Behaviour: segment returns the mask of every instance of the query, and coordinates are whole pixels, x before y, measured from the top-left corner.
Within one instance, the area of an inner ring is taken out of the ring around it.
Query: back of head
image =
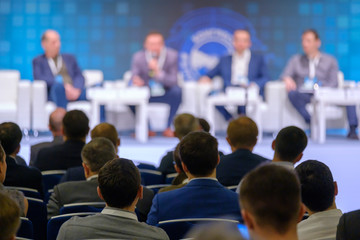
[[[5,152],[7,155],[15,153],[16,149],[19,147],[22,137],[22,133],[18,125],[12,122],[5,122],[0,124],[0,141],[3,147]]]
[[[66,136],[68,140],[80,140],[84,138],[85,138],[88,133],[89,129],[89,120],[85,113],[79,110],[73,110],[66,113],[63,119],[63,127],[64,135]]]
[[[120,208],[124,208],[130,206],[134,201],[137,195],[141,183],[141,179],[140,174],[138,169],[131,160],[120,158],[111,160],[107,163],[100,169],[98,177],[99,187],[102,195],[104,199],[108,206],[113,207]]]
[[[242,181],[240,188],[240,203],[241,209],[250,213],[254,218],[257,225],[269,229],[271,229],[279,234],[286,234],[292,227],[296,226],[298,217],[300,213],[300,207],[301,203],[300,196],[300,184],[298,179],[294,172],[282,166],[271,164],[266,164],[255,169],[246,175]]]
[[[335,189],[333,177],[331,172],[327,165],[321,162],[314,160],[309,160],[302,163],[296,167],[296,171],[299,177],[301,185],[301,191],[302,201],[307,208],[314,212],[324,211],[331,207],[333,203],[335,195]]]
[[[93,139],[83,147],[81,154],[83,162],[89,167],[91,171],[95,173],[99,171],[101,167],[102,167],[109,161],[115,158],[116,157],[116,153],[115,148],[113,144],[110,140],[107,139],[102,137],[98,137]]]
[[[202,130],[209,133],[210,131],[210,126],[208,122],[203,118],[198,118],[199,124]]]
[[[204,132],[192,132],[185,136],[180,142],[179,151],[181,160],[187,168],[189,172],[193,175],[197,177],[202,177],[210,175],[216,167],[218,163],[218,143],[216,139],[208,133]]]
[[[17,204],[8,196],[4,193],[0,192],[0,240],[7,240],[11,239],[15,236],[20,224],[20,210]]]
[[[103,137],[109,139],[117,149],[118,145],[118,134],[116,129],[112,124],[106,123],[99,123],[91,132],[91,138]]]
[[[283,161],[294,162],[295,159],[303,152],[307,145],[308,140],[306,135],[304,131],[301,129],[297,127],[293,126],[288,126],[290,127],[283,128],[278,134],[275,140],[275,154]]]
[[[200,224],[191,229],[191,230],[187,235],[186,237],[195,240],[204,240],[202,239],[211,240],[246,240],[242,236],[238,229],[236,224],[217,223],[213,223],[211,224]]]
[[[61,132],[63,119],[66,113],[66,110],[62,108],[58,108],[50,114],[49,118],[49,122],[50,130],[53,132]]]
[[[231,143],[232,146],[237,149],[240,148],[252,148],[256,145],[258,133],[258,129],[256,123],[250,118],[245,116],[241,116],[241,117],[231,121],[228,126],[227,131],[227,135],[228,139]]]
[[[174,120],[175,136],[180,139],[181,139],[189,133],[195,131],[199,130],[199,122],[197,118],[190,114],[185,113],[183,114],[177,115]]]

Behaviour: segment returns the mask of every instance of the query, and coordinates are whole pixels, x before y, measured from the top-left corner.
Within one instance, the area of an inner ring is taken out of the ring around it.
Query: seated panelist
[[[269,78],[266,63],[263,55],[259,53],[256,53],[250,50],[251,44],[252,46],[250,32],[244,29],[237,29],[233,35],[233,45],[235,50],[232,55],[225,56],[220,58],[219,62],[214,69],[210,70],[206,75],[200,78],[200,83],[205,83],[210,82],[212,77],[219,76],[223,78],[223,92],[227,87],[234,86],[242,86],[247,87],[253,85],[257,85],[260,91],[260,95],[264,96],[264,87]],[[222,106],[217,106],[217,108],[227,121],[234,117]],[[245,114],[245,107],[238,107],[238,113]]]
[[[53,30],[46,30],[41,39],[41,44],[45,53],[33,59],[33,74],[34,80],[42,80],[46,81],[48,93],[48,99],[54,102],[57,106],[66,109],[68,101],[86,100],[86,92],[84,86],[84,78],[75,58],[73,55],[60,53],[61,42],[59,33]]]

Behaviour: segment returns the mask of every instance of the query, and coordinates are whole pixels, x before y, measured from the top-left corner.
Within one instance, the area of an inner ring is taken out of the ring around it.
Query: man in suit
[[[34,166],[42,171],[49,170],[65,170],[71,167],[77,166],[81,166],[82,162],[81,157],[81,150],[85,144],[86,136],[89,130],[89,120],[85,114],[85,113],[79,110],[73,110],[66,113],[63,119],[62,124],[62,129],[64,137],[64,143],[57,145],[45,148],[40,150],[38,154],[38,159]]]
[[[164,38],[160,32],[151,32],[145,37],[144,49],[136,53],[133,57],[131,70],[132,72],[132,84],[135,86],[146,86],[150,87],[151,96],[148,102],[157,102],[169,104],[170,108],[167,125],[167,129],[163,133],[164,136],[173,137],[173,133],[170,128],[171,124],[181,102],[181,90],[177,83],[178,65],[178,55],[176,51],[165,46]],[[155,135],[152,132],[151,135]]]
[[[60,36],[55,30],[48,30],[42,35],[41,42],[42,47],[45,53],[33,59],[33,74],[34,80],[42,80],[46,81],[48,92],[48,98],[52,101],[59,107],[66,109],[68,101],[86,100],[86,92],[84,86],[84,78],[74,56],[69,54],[61,54],[60,49],[61,45]]]
[[[216,175],[218,180],[222,185],[227,186],[237,185],[241,180],[243,176],[260,164],[269,161],[269,160],[252,152],[257,142],[258,130],[256,123],[251,119],[245,116],[242,116],[230,122],[227,129],[227,135],[226,139],[229,144],[233,153],[221,156],[219,165],[217,166]]]
[[[264,97],[264,87],[269,78],[266,63],[263,55],[259,53],[256,53],[250,50],[251,44],[251,37],[249,32],[244,29],[239,29],[234,32],[233,39],[233,44],[235,51],[232,55],[222,57],[214,69],[211,70],[199,80],[202,83],[206,83],[211,82],[211,78],[218,76],[223,77],[223,92],[227,87],[234,86],[240,86],[247,87],[250,85],[256,85],[259,87],[260,95]],[[216,107],[228,122],[233,116],[222,106],[217,106]],[[238,113],[245,114],[245,107],[238,107]]]
[[[192,115],[187,113],[177,115],[174,119],[174,126],[175,130],[174,133],[175,137],[179,139],[180,140],[186,135],[191,132],[200,130],[200,125],[198,119]],[[161,160],[160,164],[158,168],[158,171],[162,172],[164,175],[176,172],[174,166],[174,164],[173,151],[169,151]]]
[[[10,197],[5,194],[0,192],[0,225],[1,223],[0,232],[0,239],[9,240],[15,240],[16,238],[16,234],[20,226],[21,221],[20,218],[20,210],[16,202],[13,201]]]
[[[310,124],[311,118],[305,107],[310,102],[313,95],[312,93],[314,84],[325,87],[331,87],[336,88],[338,85],[338,72],[339,70],[337,60],[333,57],[327,54],[320,52],[319,49],[321,45],[321,41],[317,32],[311,28],[303,32],[302,37],[302,45],[304,54],[297,54],[290,59],[286,67],[280,77],[285,83],[289,99],[292,104],[304,119],[307,124]],[[347,113],[350,129],[348,134],[348,138],[353,139],[358,139],[356,132],[358,123],[355,106],[347,106]]]
[[[301,195],[302,201],[309,216],[308,218],[298,223],[297,227],[299,240],[316,239],[336,239],[336,233],[339,220],[342,215],[341,210],[336,208],[335,198],[338,192],[337,182],[333,180],[332,174],[328,166],[321,162],[314,160],[309,160],[302,163],[295,168],[296,172],[298,175],[301,185]]]
[[[52,142],[42,142],[31,146],[30,162],[29,164],[30,166],[34,166],[37,159],[38,152],[42,149],[48,147],[63,143],[62,125],[62,121],[66,113],[66,110],[62,108],[58,108],[50,114],[49,119],[49,130],[51,131],[53,138]]]
[[[266,164],[256,168],[244,177],[241,186],[239,198],[240,202],[242,216],[252,239],[257,240],[268,240],[272,239],[283,240],[297,240],[297,223],[302,219],[304,212],[304,208],[301,202],[300,183],[294,171],[272,164]]]
[[[111,141],[102,137],[95,138],[83,147],[81,154],[83,170],[86,178],[84,181],[73,181],[59,184],[54,187],[54,191],[51,195],[47,206],[48,212],[48,218],[59,214],[61,207],[66,204],[85,202],[100,202],[101,200],[97,194],[98,178],[98,173],[101,167],[107,162],[115,158],[116,154],[114,146]]]
[[[360,239],[360,231],[359,227],[360,223],[360,210],[356,210],[351,212],[345,213],[340,217],[339,223],[337,227],[336,240],[341,240]]]
[[[20,144],[22,137],[22,133],[18,125],[14,123],[10,122],[5,122],[0,125],[0,141],[6,154],[6,165],[7,163],[6,177],[4,183],[5,186],[10,186],[30,188],[35,189],[43,196],[42,175],[37,169],[29,167],[16,164],[15,159],[16,154],[20,151]]]
[[[151,225],[156,225],[161,221],[184,218],[232,218],[238,220],[242,220],[236,193],[223,187],[216,179],[216,167],[219,163],[218,144],[216,139],[209,134],[204,132],[192,132],[185,136],[180,142],[179,153],[183,168],[189,179],[189,183],[185,186],[179,189],[174,190],[157,194],[154,198],[147,222]]]
[[[106,208],[100,213],[92,216],[84,217],[73,217],[61,226],[57,239],[64,240],[97,238],[108,239],[112,238],[117,239],[169,239],[167,235],[162,229],[138,222],[135,212],[135,207],[139,199],[142,199],[142,190],[140,172],[131,160],[123,159],[115,159],[110,161],[100,170],[98,178],[99,184],[97,190],[99,197],[106,202]]]

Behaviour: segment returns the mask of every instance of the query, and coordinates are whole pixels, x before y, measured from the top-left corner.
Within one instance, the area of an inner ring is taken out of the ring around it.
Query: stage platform
[[[303,157],[301,161],[312,159],[321,161],[329,166],[338,185],[339,193],[336,199],[338,207],[344,212],[360,209],[360,193],[359,189],[360,181],[360,141],[348,140],[342,135],[328,136],[325,144],[320,144],[314,143],[310,140]],[[139,162],[149,163],[158,166],[162,157],[168,151],[172,151],[178,141],[176,138],[153,137],[145,144],[138,142],[128,134],[121,137],[121,145],[119,151],[119,156]],[[21,144],[20,154],[28,163],[30,154],[30,146],[39,142],[51,140],[51,135],[42,135],[38,137],[24,137]],[[273,139],[272,135],[268,134],[264,138],[262,142],[256,145],[254,152],[270,159],[272,158],[273,154],[271,147],[271,143]],[[218,138],[219,144],[219,149],[226,154],[231,152],[225,138],[222,133]]]

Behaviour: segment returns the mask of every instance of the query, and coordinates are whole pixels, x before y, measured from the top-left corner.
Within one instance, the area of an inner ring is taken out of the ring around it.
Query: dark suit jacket
[[[35,165],[40,171],[53,170],[65,170],[71,167],[80,166],[82,165],[81,153],[82,149],[85,144],[84,142],[80,141],[71,140],[67,140],[67,141],[61,144],[46,148],[40,150],[38,154],[38,159]]]
[[[147,223],[151,225],[155,225],[161,221],[174,219],[187,218],[207,218],[230,217],[236,220],[242,220],[239,207],[238,199],[238,195],[234,192],[225,188],[217,181],[210,179],[193,179],[185,186],[179,189],[174,190],[157,194],[154,198],[150,212],[148,216]]]
[[[255,52],[251,51],[251,56],[249,64],[248,75],[249,82],[254,82],[260,87],[260,93],[263,97],[264,91],[264,87],[267,81],[269,81],[269,77],[267,68],[265,60],[263,55]],[[231,78],[232,70],[231,72],[232,62],[232,55],[222,57],[216,67],[208,72],[207,75],[208,77],[212,78],[216,76],[222,76],[224,83],[224,88],[231,86]]]
[[[353,211],[342,215],[339,221],[338,228],[337,226],[336,240],[351,240],[360,239],[360,228],[359,230],[360,222],[360,210],[356,210],[358,211]]]
[[[81,165],[81,167],[77,166],[79,167],[72,167],[68,169],[67,170],[65,174],[62,177],[60,181],[60,183],[72,181],[81,181],[86,180],[85,176],[84,169]]]
[[[161,160],[160,164],[158,168],[158,171],[162,172],[164,175],[176,172],[174,166],[173,151],[170,151],[166,153],[166,154]]]
[[[222,185],[227,186],[238,185],[242,178],[250,171],[256,167],[260,164],[264,162],[271,161],[263,157],[253,153],[251,151],[244,149],[239,149],[232,153],[227,155],[221,156],[219,165],[217,167],[216,174],[217,178]]]
[[[63,143],[63,137],[61,136],[55,136],[52,142],[42,142],[31,146],[30,155],[30,160],[29,164],[30,166],[34,166],[36,161],[37,161],[37,156],[39,151],[44,148],[52,146]]]
[[[3,184],[6,186],[24,187],[29,188],[36,189],[43,196],[42,176],[39,170],[37,169],[25,166],[17,165],[15,161],[12,157],[8,156],[6,156],[6,160],[7,166],[6,176],[5,180]]]

